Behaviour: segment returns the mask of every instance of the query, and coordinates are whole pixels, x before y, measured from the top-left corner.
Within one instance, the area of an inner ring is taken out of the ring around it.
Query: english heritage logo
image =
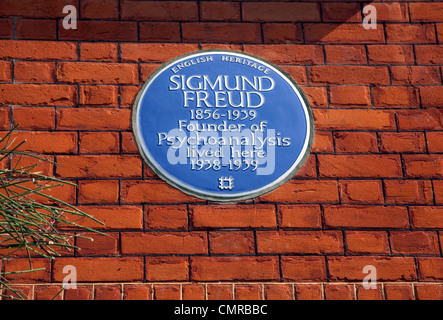
[[[308,102],[298,85],[279,68],[257,57],[242,53],[222,50],[211,50],[187,54],[167,63],[158,69],[146,82],[138,94],[133,111],[133,129],[139,150],[148,165],[165,181],[186,193],[208,200],[227,201],[249,199],[271,191],[284,183],[294,175],[308,156],[313,137],[313,122]]]

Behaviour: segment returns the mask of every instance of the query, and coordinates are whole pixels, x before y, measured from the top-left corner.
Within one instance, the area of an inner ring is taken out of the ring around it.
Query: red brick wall
[[[78,190],[70,186],[54,190],[53,194],[105,222],[104,226],[82,222],[107,233],[108,237],[92,234],[94,242],[78,238],[75,243],[82,249],[53,260],[35,259],[34,268],[47,267],[43,271],[14,276],[11,280],[32,299],[49,299],[60,290],[65,264],[77,267],[79,289],[66,291],[57,298],[104,299],[190,299],[443,299],[443,281],[443,108],[443,2],[416,1],[372,2],[378,13],[377,29],[364,30],[362,23],[364,2],[300,1],[296,2],[236,1],[36,0],[1,0],[0,5],[0,120],[0,127],[3,132],[20,122],[18,137],[27,140],[25,147],[28,151],[45,154],[60,165],[46,168],[46,172],[78,184]],[[315,141],[309,159],[293,179],[272,193],[238,204],[219,205],[188,196],[170,187],[156,177],[142,161],[133,140],[130,117],[133,100],[141,85],[160,64],[183,53],[210,48],[225,48],[255,54],[282,67],[299,83],[309,98],[315,119]],[[76,6],[80,18],[77,30],[64,30],[62,7],[67,4]],[[377,290],[365,290],[362,286],[364,265],[374,265],[377,269]],[[17,256],[2,260],[4,271],[26,268],[27,258]]]

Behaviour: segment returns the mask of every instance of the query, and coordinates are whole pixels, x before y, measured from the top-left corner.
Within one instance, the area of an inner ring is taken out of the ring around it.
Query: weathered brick
[[[405,207],[383,206],[354,206],[348,205],[344,206],[324,206],[324,223],[327,228],[377,228],[381,229],[386,228],[401,229],[409,227],[409,221],[407,209]]]
[[[251,257],[246,256],[242,257],[191,257],[192,280],[197,281],[266,281],[279,279],[278,260],[276,257]]]
[[[121,249],[123,254],[200,254],[204,254],[208,252],[207,243],[207,236],[205,232],[154,232],[138,233],[128,232],[126,233],[122,233],[121,240]]]
[[[311,254],[324,254],[343,253],[343,242],[341,232],[330,231],[257,231],[257,252],[259,253],[272,254],[282,253]]]

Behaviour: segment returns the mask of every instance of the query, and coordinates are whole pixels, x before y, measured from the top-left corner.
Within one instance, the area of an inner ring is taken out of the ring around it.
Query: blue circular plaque
[[[149,77],[138,94],[134,104],[132,117],[134,133],[139,150],[145,161],[157,175],[171,185],[187,193],[206,200],[226,201],[250,199],[271,191],[286,182],[296,173],[308,156],[313,137],[313,122],[308,102],[298,85],[282,70],[258,57],[243,53],[221,50],[204,50],[181,56],[163,65]]]

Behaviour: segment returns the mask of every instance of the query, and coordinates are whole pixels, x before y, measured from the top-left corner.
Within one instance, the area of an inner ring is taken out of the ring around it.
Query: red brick
[[[33,61],[35,62],[23,61],[16,61],[14,68],[14,77],[16,82],[23,82],[27,83],[31,82],[36,83],[55,83],[55,62],[41,62]]]
[[[411,84],[415,85],[419,84],[422,85],[441,84],[441,77],[440,72],[438,67],[424,66],[392,66],[391,69],[392,85],[401,84],[409,85]]]
[[[443,47],[440,45],[416,45],[415,47],[415,51],[416,59],[418,64],[424,64],[439,65],[443,64]]]
[[[381,27],[374,29],[365,30],[361,24],[348,23],[342,24],[329,23],[325,24],[314,24],[308,23],[304,25],[305,42],[310,43],[347,43],[345,44],[354,43],[385,43],[383,28]]]
[[[259,197],[259,201],[269,202],[290,203],[312,203],[313,197],[317,203],[331,203],[338,202],[338,190],[336,181],[306,180],[292,180],[270,193]]]
[[[137,23],[132,21],[98,21],[84,20],[77,24],[77,29],[64,29],[62,25],[62,21],[59,21],[58,32],[58,38],[62,40],[81,40],[88,41],[92,40],[107,41],[138,41],[137,27]]]
[[[391,245],[393,254],[420,255],[439,255],[439,246],[437,234],[436,232],[426,231],[392,231],[390,235]]]
[[[146,279],[149,281],[189,281],[189,263],[187,257],[146,257]]]
[[[355,296],[354,289],[353,285],[343,284],[328,284],[324,286],[324,290],[325,300],[355,300]]]
[[[338,177],[367,178],[398,177],[402,176],[401,163],[399,156],[393,155],[318,155],[319,173],[321,177],[340,178]]]
[[[122,181],[121,188],[121,199],[122,203],[171,203],[200,202],[204,201],[193,197],[189,196],[161,181],[155,180],[148,180],[144,181]]]
[[[410,64],[414,63],[414,58],[413,49],[412,45],[368,45],[368,56],[370,64]]]
[[[337,87],[330,87],[329,89],[331,105],[333,107],[357,107],[362,108],[371,106],[371,100],[369,87],[363,86],[355,86],[349,87],[339,86]]]
[[[57,40],[57,22],[54,20],[47,20],[25,19],[16,19],[16,24],[15,39],[26,39]]]
[[[77,238],[76,246],[80,248],[77,251],[77,255],[84,256],[90,256],[99,255],[103,256],[108,255],[119,255],[118,248],[119,237],[118,233],[108,233],[104,235],[100,234],[92,233],[82,233],[81,237]]]
[[[121,234],[121,249],[123,254],[200,254],[204,254],[208,252],[207,236],[205,232],[157,232],[135,233],[130,232]]]
[[[81,105],[96,106],[118,106],[118,87],[114,86],[94,86],[89,85],[85,86],[80,86],[80,97],[79,101]]]
[[[77,257],[75,258],[55,258],[53,266],[53,276],[55,282],[61,282],[66,275],[63,272],[63,268],[67,265],[73,265],[77,271],[77,282],[116,282],[139,281],[143,280],[143,258],[139,257]]]
[[[14,123],[18,125],[20,129],[27,130],[51,130],[55,129],[55,109],[52,107],[14,107],[13,113],[14,117]]]
[[[308,66],[308,78],[312,84],[320,84],[325,85],[329,84],[334,85],[341,85],[345,84],[350,85],[366,85],[389,84],[389,79],[388,70],[382,66],[345,66],[327,65],[323,66],[317,65],[319,66]]]
[[[340,132],[335,132],[334,135],[335,144],[337,153],[378,153],[378,149],[377,138],[376,134],[372,132],[350,132],[342,131]]]
[[[119,153],[119,137],[118,133],[112,132],[86,132],[80,134],[80,153]]]
[[[299,43],[303,42],[303,32],[301,24],[291,23],[264,23],[263,26],[263,42],[266,44],[270,44]]]
[[[82,42],[80,52],[81,60],[86,61],[118,61],[118,43],[110,43],[92,42],[94,43],[86,42]]]
[[[417,258],[418,262],[419,276],[420,281],[436,281],[441,282],[443,279],[443,258],[439,257],[429,257],[425,258]]]
[[[176,22],[142,22],[139,24],[140,32],[140,41],[175,42],[181,42],[180,23]]]
[[[19,59],[42,60],[74,60],[78,59],[78,55],[77,44],[72,42],[56,41],[30,41],[8,40],[0,40],[0,59]]]
[[[303,164],[293,177],[298,178],[316,178],[317,176],[316,162],[316,158],[314,154],[310,154]]]
[[[57,169],[57,176],[67,178],[119,178],[124,177],[128,178],[141,176],[141,161],[138,157],[121,155],[123,156],[91,155],[84,155],[80,156],[60,156],[56,159],[60,165]]]
[[[363,268],[367,265],[373,265],[376,269],[376,275],[377,281],[412,281],[416,280],[416,274],[414,258],[412,257],[389,257],[367,256],[355,256],[351,257],[328,257],[329,277],[331,281],[361,281],[367,275],[363,272]]]
[[[51,177],[53,176],[53,167],[54,157],[45,155],[39,155],[39,160],[33,156],[23,155],[11,155],[11,168],[25,168],[25,170],[29,170],[31,166],[33,167],[29,172],[34,172]]]
[[[373,289],[372,288],[368,289],[367,289],[363,287],[365,286],[356,284],[356,286],[355,284],[356,290],[357,300],[383,300],[382,286],[377,286],[377,288]]]
[[[27,140],[24,144],[19,147],[19,151],[35,152],[40,153],[73,153],[77,151],[77,134],[72,132],[35,132],[19,131],[15,131],[12,136],[16,138],[17,143]]]
[[[343,203],[384,203],[383,195],[383,191],[381,181],[375,180],[340,180],[340,188],[341,198]]]
[[[233,298],[233,294],[232,290],[233,286],[229,284],[207,284],[207,294],[208,300],[232,300]]]
[[[281,266],[282,272],[283,280],[288,281],[325,281],[327,277],[326,272],[325,260],[323,257],[313,256],[282,256],[281,260],[282,268]]]
[[[91,300],[93,295],[92,288],[94,287],[91,285],[77,285],[77,289],[73,289],[65,290],[64,293],[64,300]]]
[[[109,63],[76,62],[67,62],[59,64],[57,75],[58,80],[62,82],[75,83],[119,84],[134,84],[138,83],[138,70],[136,64]]]
[[[404,155],[403,160],[405,168],[405,172],[407,177],[430,178],[439,178],[443,177],[443,157],[440,155]]]
[[[385,284],[384,287],[386,300],[414,300],[413,294],[412,285],[408,284]]]
[[[123,153],[137,153],[138,151],[137,145],[136,145],[134,137],[132,132],[121,132],[121,148]]]
[[[72,85],[38,84],[0,84],[0,99],[4,104],[21,105],[38,105],[61,106],[74,106],[77,102],[77,87]]]
[[[11,82],[13,77],[12,67],[12,63],[9,61],[0,61],[0,82]]]
[[[121,55],[122,61],[156,62],[166,62],[180,55],[194,51],[198,50],[198,44],[170,44],[164,43],[160,44],[150,43],[141,44],[137,43],[122,43],[121,46]],[[0,51],[0,57],[1,55],[1,49]]]
[[[237,284],[236,284],[234,288],[235,292],[235,300],[261,300],[263,299],[262,290],[261,286],[256,284],[247,285]]]
[[[78,188],[78,199],[79,203],[87,204],[94,203],[118,203],[119,193],[119,185],[118,181],[112,180],[83,180],[79,181]]]
[[[187,22],[182,24],[182,36],[183,42],[220,42],[243,43],[254,43],[261,42],[261,29],[259,23],[238,23],[234,22],[230,23],[218,22]]]
[[[77,223],[83,226],[98,229],[105,229],[109,230],[118,229],[136,229],[141,230],[143,227],[143,213],[141,207],[135,206],[77,206],[78,209],[90,215],[104,224],[101,224],[90,219],[85,218],[79,219],[75,216]]]
[[[4,273],[14,272],[18,272],[15,274],[7,274],[4,276],[9,282],[22,284],[25,283],[33,283],[38,282],[49,283],[51,277],[50,262],[48,259],[38,258],[34,258],[31,260],[32,266],[27,258],[20,258],[16,259],[7,259],[3,261],[4,267]],[[37,271],[20,273],[20,271],[28,271],[30,270],[35,270]],[[36,269],[41,269],[43,270],[36,270]]]
[[[439,40],[439,43],[442,43],[443,41],[442,42],[443,36],[443,24],[441,23],[440,23],[436,25],[437,31],[437,36]]]
[[[385,207],[381,206],[324,206],[324,221],[325,227],[332,228],[393,228],[401,228],[400,229],[409,227],[409,222],[407,209],[404,207],[397,207],[389,206]]]
[[[13,30],[14,28],[13,23],[13,19],[0,19],[0,39],[11,39],[13,36]]]
[[[123,300],[151,300],[152,294],[151,289],[151,285],[147,284],[124,284],[123,287]]]
[[[322,21],[327,22],[362,22],[361,11],[361,7],[359,3],[321,3],[322,13]]]
[[[106,108],[59,108],[57,113],[58,129],[73,130],[126,130],[130,129],[130,115],[131,111],[126,109]]]
[[[277,209],[279,216],[279,226],[282,228],[321,228],[321,213],[319,205],[278,205]]]
[[[390,254],[390,250],[388,240],[388,234],[384,231],[346,231],[345,235],[346,243],[346,253],[353,254],[375,254],[386,255]]]
[[[5,289],[3,293],[4,297],[3,299],[6,300],[32,300],[33,298],[33,287],[35,286],[29,285],[18,285],[8,284],[9,288],[10,289]]]
[[[327,91],[325,87],[313,87],[309,86],[311,87],[302,87],[302,89],[305,95],[308,99],[310,103],[311,108],[328,108],[328,104]]]
[[[298,300],[323,300],[323,289],[322,285],[318,284],[296,284],[294,287],[294,291],[295,299]]]
[[[72,5],[77,6],[77,0],[54,0],[49,3],[45,0],[23,0],[19,2],[12,0],[3,0],[0,5],[0,15],[3,16],[28,17],[31,18],[53,18],[64,17],[63,10],[64,5]]]
[[[366,48],[362,45],[325,45],[326,59],[329,64],[367,64],[366,52]]]
[[[187,210],[186,206],[178,206],[146,206],[146,212],[145,227],[148,229],[179,229],[183,230],[188,228],[188,223]]]
[[[414,22],[420,21],[421,22],[443,22],[443,5],[440,3],[410,3],[409,6],[411,21]]]
[[[405,204],[431,204],[433,201],[432,186],[430,181],[404,180],[385,180],[384,185],[386,203]]]
[[[421,283],[423,284],[414,284],[415,294],[416,299],[419,300],[442,300],[443,298],[443,285],[439,284],[425,284]]]
[[[254,236],[251,231],[215,231],[209,233],[210,249],[211,254],[255,254]]]
[[[272,2],[268,3],[264,2],[251,2],[242,4],[242,15],[243,21],[272,22],[294,22],[319,21],[321,20],[320,13],[320,6],[316,3],[280,3]]]
[[[292,300],[294,299],[293,286],[289,284],[288,285],[284,284],[267,284],[269,285],[264,285],[264,299],[267,300]]]
[[[245,52],[260,56],[264,59],[276,64],[320,64],[324,63],[324,55],[322,47],[318,45],[305,45],[288,44],[284,45],[245,45]]]
[[[154,289],[153,298],[155,300],[180,300],[181,298],[181,293],[180,286],[178,285],[174,285],[170,284],[172,285],[153,285],[153,291]]]
[[[196,281],[258,281],[279,280],[279,265],[277,257],[250,257],[246,256],[244,257],[191,257],[191,264],[192,276],[191,280]]]
[[[375,108],[410,108],[419,107],[419,102],[418,89],[411,87],[375,87],[372,89],[374,104]]]
[[[392,153],[404,153],[402,152],[411,153],[422,153],[426,151],[425,139],[423,133],[413,132],[385,132],[383,133],[379,133],[380,150],[383,152]]]
[[[81,2],[80,10],[80,14],[83,19],[118,19],[119,5],[118,0],[85,0]]]
[[[413,227],[418,229],[425,228],[425,229],[430,228],[443,228],[443,208],[437,206],[431,207],[433,206],[416,206],[414,207],[410,207],[411,217]]]
[[[204,50],[211,50],[215,49],[215,50],[219,49],[224,50],[228,50],[242,52],[243,50],[243,45],[241,44],[221,43],[203,43],[199,45],[201,45],[201,49]]]
[[[385,28],[386,36],[387,43],[436,43],[436,38],[434,26],[429,24],[387,24]]]
[[[3,130],[9,130],[11,127],[11,108],[9,107],[0,107],[0,128]]]
[[[166,1],[168,2],[160,1],[145,1],[123,0],[121,3],[121,18],[125,20],[144,20],[163,21],[167,20],[186,21],[198,20],[198,6],[196,1]]]
[[[443,91],[441,86],[429,86],[425,87],[421,87],[420,90],[420,94],[423,106],[426,107],[441,107],[443,104],[443,95],[442,91]]]
[[[306,85],[307,83],[307,79],[306,75],[305,68],[304,66],[291,66],[285,65],[281,68],[287,73],[294,79],[297,84],[302,85]]]
[[[185,300],[205,300],[206,297],[205,286],[200,284],[184,284],[186,285],[182,285],[182,299]]]
[[[208,1],[200,2],[200,19],[203,21],[241,21],[240,12],[240,3],[232,2],[224,2]]]
[[[192,226],[195,228],[251,228],[276,227],[276,220],[275,207],[272,205],[214,205],[212,206],[191,206],[190,211],[192,222]]]
[[[332,133],[330,132],[319,132],[321,131],[314,133],[315,137],[314,142],[311,148],[311,152],[324,153],[326,153],[333,152],[334,148],[333,147],[333,142]]]
[[[390,3],[379,3],[375,2],[370,4],[376,8],[377,18],[377,23],[382,22],[408,22],[409,20],[407,3],[400,3],[396,2]]]
[[[438,180],[434,180],[433,183],[434,189],[434,193],[436,204],[443,204],[443,181]]]
[[[343,241],[341,232],[335,231],[257,231],[257,252],[267,254],[275,253],[316,254],[326,254],[343,253]]]
[[[121,285],[95,285],[94,290],[94,300],[121,300],[121,289],[122,291]]]
[[[411,130],[442,130],[439,128],[443,128],[443,110],[436,108],[429,108],[425,109],[411,110],[397,112],[398,126],[400,130],[410,131]]]
[[[141,64],[140,67],[140,76],[142,80],[142,81],[146,81],[161,65],[156,63],[154,64],[148,63],[150,64]]]

